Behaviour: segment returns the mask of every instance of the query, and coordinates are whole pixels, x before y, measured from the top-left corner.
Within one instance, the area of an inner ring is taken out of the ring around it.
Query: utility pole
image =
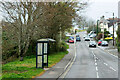
[[[98,24],[99,20],[97,20],[97,37],[98,35]]]
[[[104,28],[105,20],[104,16],[102,16],[103,28],[103,37],[102,35],[103,39],[104,41]]]
[[[104,22],[103,24],[103,41],[104,39]]]
[[[114,45],[114,11],[113,13],[113,47]]]

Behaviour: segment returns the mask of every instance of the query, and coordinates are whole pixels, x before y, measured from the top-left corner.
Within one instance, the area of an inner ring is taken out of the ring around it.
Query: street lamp
[[[114,12],[113,14],[113,47],[114,45]]]
[[[97,20],[97,37],[98,35],[98,28],[99,22],[98,24],[99,20]]]

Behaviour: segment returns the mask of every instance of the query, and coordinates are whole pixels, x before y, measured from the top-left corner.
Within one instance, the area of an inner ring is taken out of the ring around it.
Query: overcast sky
[[[113,13],[112,15],[113,11],[115,13],[115,17],[118,17],[118,3],[120,0],[89,0],[89,4],[87,9],[85,10],[86,12],[84,15],[91,19],[92,17],[93,20],[97,20],[98,19],[103,15],[107,18],[112,17]],[[109,13],[106,13],[107,12]]]
[[[108,18],[112,17],[112,13],[114,12],[116,17],[118,16],[118,3],[120,0],[89,0],[89,4],[86,10],[85,9],[86,13],[83,13],[84,15],[88,17],[88,19],[92,19],[96,21],[98,19],[102,16],[104,15],[107,19]],[[0,17],[1,19],[1,15]],[[106,13],[107,12],[109,13]]]

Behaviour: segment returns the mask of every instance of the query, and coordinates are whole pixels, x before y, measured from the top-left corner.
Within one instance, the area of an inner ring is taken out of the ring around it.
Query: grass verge
[[[9,63],[3,65],[2,68],[2,73],[3,71],[2,77],[3,79],[8,78],[32,78],[32,77],[44,72],[44,70],[42,69],[36,69],[36,56],[34,55],[32,56],[28,56],[24,58],[24,61],[21,61],[17,60],[13,62],[9,62]],[[69,51],[65,51],[63,52],[59,52],[50,54],[48,57],[48,62],[49,60],[48,67],[51,67],[60,61],[68,52]],[[68,45],[64,45],[68,48],[69,48]]]
[[[78,30],[78,32],[82,32],[87,30]]]

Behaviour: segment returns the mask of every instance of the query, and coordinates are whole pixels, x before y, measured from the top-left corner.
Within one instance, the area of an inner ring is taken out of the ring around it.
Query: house
[[[113,35],[113,23],[114,25],[114,37],[117,37],[117,33],[116,32],[118,29],[118,23],[120,20],[119,18],[115,18],[113,22],[113,18],[109,18],[108,21],[109,21],[108,26],[108,31],[111,32],[109,33]]]
[[[99,27],[100,27],[102,32],[104,32],[104,28],[105,29],[110,32],[111,35],[113,35],[113,23],[114,25],[114,37],[117,37],[117,33],[116,32],[118,28],[118,23],[120,20],[119,18],[114,18],[114,21],[113,18],[105,19],[104,16],[99,20]]]
[[[102,32],[104,32],[104,30],[105,28],[108,32],[108,25],[109,21],[104,18],[104,16],[102,16],[99,21],[99,27],[100,27]]]

